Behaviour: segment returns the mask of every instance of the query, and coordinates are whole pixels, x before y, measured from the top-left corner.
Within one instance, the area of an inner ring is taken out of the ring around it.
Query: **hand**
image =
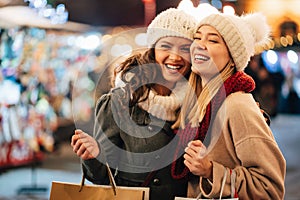
[[[73,148],[73,152],[77,154],[77,156],[78,156],[84,160],[96,158],[99,155],[100,151],[98,145],[96,141],[93,137],[79,129],[77,129],[71,139],[71,145]]]
[[[184,163],[194,175],[202,176],[202,177],[211,179],[212,181],[212,164],[205,155],[206,151],[206,148],[200,140],[190,141],[189,143],[185,150],[184,159]]]

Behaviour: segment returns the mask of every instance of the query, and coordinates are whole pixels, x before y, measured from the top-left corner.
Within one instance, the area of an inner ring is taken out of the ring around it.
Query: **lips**
[[[171,70],[178,70],[182,68],[182,65],[175,65],[169,64],[165,64],[165,67]]]

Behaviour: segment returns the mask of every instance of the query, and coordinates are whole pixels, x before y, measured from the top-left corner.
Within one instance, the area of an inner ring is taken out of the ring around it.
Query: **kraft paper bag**
[[[239,199],[236,193],[235,186],[236,177],[236,173],[233,169],[230,175],[231,179],[231,198],[226,198],[226,200],[239,200]],[[224,174],[221,186],[221,189],[219,198],[213,199],[211,200],[215,200],[217,199],[222,200],[222,195],[224,188],[226,180],[227,174],[228,173],[225,167],[224,170]],[[195,198],[178,197],[175,197],[174,200],[205,200],[201,198],[201,193],[199,193],[199,195]]]
[[[53,181],[52,184],[50,194],[50,200],[149,200],[149,187],[133,187],[117,186],[114,180],[114,178],[108,164],[106,162],[106,166],[111,185],[84,185],[85,179],[84,173],[80,184],[69,183],[63,182],[59,182]]]
[[[81,189],[81,184],[77,184],[53,181],[52,183],[50,195],[50,200],[149,200],[149,188],[143,187],[129,187],[117,186],[115,189],[115,194],[113,187],[108,185],[83,185]]]

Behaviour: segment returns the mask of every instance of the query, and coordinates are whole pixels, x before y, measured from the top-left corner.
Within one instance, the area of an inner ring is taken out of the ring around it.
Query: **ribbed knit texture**
[[[188,143],[193,140],[199,140],[204,141],[206,135],[212,120],[225,99],[222,93],[223,90],[219,90],[218,92],[209,104],[208,104],[205,115],[198,127],[192,128],[189,123],[184,129],[179,129],[176,133],[179,137],[178,145],[175,151],[174,159],[179,158],[172,163],[171,173],[174,179],[178,179],[187,178],[188,172],[189,174],[189,169],[185,166],[183,162],[184,158],[180,154],[184,153],[184,149],[186,148]],[[254,80],[248,75],[243,72],[239,71],[234,74],[230,77],[224,82],[224,86],[226,93],[226,98],[230,94],[235,92],[242,91],[249,93],[254,90],[255,86]]]
[[[181,106],[188,86],[188,82],[186,81],[178,81],[170,96],[164,96],[156,94],[153,90],[150,90],[148,98],[144,101],[140,102],[139,103],[138,105],[144,110],[145,110],[152,115],[163,120],[171,121],[175,121],[177,118],[177,112],[180,107]]]
[[[186,38],[192,40],[193,38],[194,29],[196,25],[196,20],[193,16],[186,13],[182,10],[179,10],[175,8],[170,8],[157,15],[156,17],[150,24],[148,27],[147,32],[147,42],[149,47],[153,47],[153,46],[160,38],[169,36],[173,36]]]
[[[238,71],[244,70],[251,58],[256,52],[256,51],[260,46],[266,48],[265,46],[269,43],[269,35],[270,29],[265,20],[264,16],[258,13],[253,14],[249,14],[244,16],[229,15],[221,13],[210,15],[202,20],[200,22],[197,26],[196,31],[203,25],[209,25],[215,28],[220,34],[223,38],[227,46],[235,64]]]

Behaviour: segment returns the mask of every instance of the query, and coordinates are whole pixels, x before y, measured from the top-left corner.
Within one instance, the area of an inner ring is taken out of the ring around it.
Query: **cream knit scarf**
[[[177,112],[178,108],[182,105],[183,100],[185,96],[185,92],[187,91],[188,83],[185,79],[184,81],[178,81],[170,96],[165,96],[159,95],[152,89],[150,90],[148,98],[144,101],[138,103],[138,104],[141,108],[154,116],[163,120],[171,121],[175,121],[177,118]]]

